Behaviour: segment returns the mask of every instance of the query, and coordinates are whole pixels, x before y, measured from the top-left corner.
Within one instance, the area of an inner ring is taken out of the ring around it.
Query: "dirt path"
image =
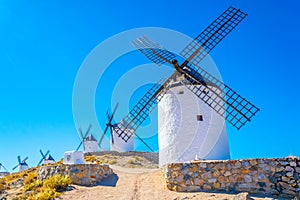
[[[165,184],[163,178],[162,170],[140,169],[139,168],[138,173],[136,169],[124,169],[120,167],[112,167],[117,176],[112,176],[109,180],[105,180],[102,185],[93,187],[89,187],[75,186],[75,189],[69,192],[62,194],[61,199],[66,200],[96,200],[100,199],[111,200],[141,200],[158,199],[162,200],[189,199],[206,199],[211,200],[224,199],[231,199],[236,196],[230,194],[208,193],[201,192],[193,193],[178,193],[170,191],[165,188]]]

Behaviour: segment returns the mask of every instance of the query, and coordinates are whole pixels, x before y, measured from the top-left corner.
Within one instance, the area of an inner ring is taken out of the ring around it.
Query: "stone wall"
[[[248,192],[254,194],[264,194],[283,197],[300,197],[300,158],[290,157],[285,158],[273,159],[255,159],[239,160],[217,161],[197,161],[189,163],[184,163],[168,164],[165,169],[165,177],[168,189],[179,192],[188,191],[212,191],[235,192]]]
[[[70,177],[72,184],[74,184],[86,186],[91,186],[99,184],[103,178],[105,178],[113,174],[113,172],[111,168],[107,165],[89,164],[83,164],[69,165],[59,164],[61,165],[53,166],[43,166],[41,167],[37,170],[38,178],[42,180],[48,178],[49,176],[53,176],[57,174],[66,175]]]

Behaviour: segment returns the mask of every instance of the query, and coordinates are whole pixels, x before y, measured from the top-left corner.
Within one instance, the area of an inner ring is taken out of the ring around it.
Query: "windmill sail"
[[[151,88],[140,100],[133,108],[121,121],[122,122],[117,125],[118,129],[115,129],[119,137],[120,137],[125,141],[127,142],[130,138],[149,115],[149,113],[153,110],[155,106],[162,98],[166,92],[167,92],[170,85],[169,83],[173,80],[177,73],[174,73],[169,79],[160,81]]]
[[[134,46],[151,61],[155,63],[160,66],[161,65],[167,62],[172,65],[171,61],[177,56],[164,48],[164,47],[157,43],[151,40],[149,37],[145,36],[142,36],[136,39],[137,40],[132,41],[133,46]]]
[[[186,71],[185,75],[187,75],[197,82],[198,84],[193,83],[186,78],[182,82],[186,87],[220,115],[224,117],[231,124],[238,129],[239,129],[255,115],[259,110],[254,104],[247,100],[232,89],[228,86],[201,68],[199,68],[198,71],[194,70]],[[192,69],[193,65],[187,64],[188,69]],[[200,84],[204,80],[207,84]]]
[[[77,148],[76,149],[77,152],[81,146],[86,138],[87,138],[90,130],[92,126],[91,124],[90,124],[85,134],[83,135],[82,131],[79,127],[79,132],[81,137],[81,141]]]
[[[110,115],[109,111],[108,110],[106,114],[107,114],[108,123],[107,121],[106,127],[98,143],[98,145],[101,149],[101,145],[105,135],[108,129],[109,128],[110,128],[111,136],[112,143],[114,143],[114,141],[112,131],[113,127],[112,122],[113,119],[119,104],[120,103],[117,103],[114,109],[112,114]]]
[[[40,148],[40,153],[42,157],[38,164],[36,165],[38,166],[42,164],[42,163],[47,157],[50,152],[49,150],[44,154]]]
[[[184,66],[189,62],[196,66],[210,53],[212,49],[234,29],[247,15],[247,14],[243,12],[238,9],[230,7],[222,13],[219,17],[202,32],[189,44],[183,49],[180,55],[187,59],[183,64]]]

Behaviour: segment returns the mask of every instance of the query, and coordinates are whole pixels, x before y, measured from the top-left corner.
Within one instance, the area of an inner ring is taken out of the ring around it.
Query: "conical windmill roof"
[[[54,160],[54,158],[49,154],[48,158],[46,159],[49,160],[55,161]]]
[[[92,134],[90,135],[86,138],[86,141],[96,141],[97,143],[97,141],[93,135]]]

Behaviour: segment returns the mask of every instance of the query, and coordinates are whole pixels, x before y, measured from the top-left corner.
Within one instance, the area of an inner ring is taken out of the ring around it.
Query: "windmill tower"
[[[98,146],[97,141],[93,135],[91,135],[93,134],[89,135],[90,128],[91,130],[92,125],[90,124],[86,132],[84,133],[86,134],[83,134],[81,129],[79,129],[79,132],[81,137],[81,141],[79,145],[76,150],[77,152],[83,143],[84,148],[84,152],[86,153],[91,152],[97,152],[98,150]]]
[[[21,161],[21,160],[20,156],[17,157],[18,161],[18,165],[17,165],[13,168],[11,169],[14,170],[18,167],[19,167],[19,172],[26,170],[29,168],[28,163],[27,165],[26,160],[29,158],[27,157]]]
[[[98,150],[98,145],[97,141],[93,135],[92,134],[88,136],[84,141],[84,152],[88,153],[89,152],[97,152]]]
[[[9,173],[8,171],[2,163],[0,163],[0,178],[1,178],[10,174]],[[1,172],[2,167],[5,171],[3,171]]]
[[[226,159],[230,158],[225,124],[219,123],[223,118],[236,128],[239,129],[248,122],[259,110],[258,108],[222,82],[206,71],[200,66],[201,62],[212,49],[238,25],[247,15],[238,9],[230,7],[190,43],[183,50],[180,55],[186,60],[180,65],[176,59],[176,55],[170,52],[157,43],[145,36],[136,39],[132,43],[138,50],[153,62],[159,65],[166,63],[170,64],[175,70],[173,74],[167,79],[161,81],[150,89],[142,98],[137,105],[124,120],[127,125],[125,128],[130,126],[135,131],[143,122],[148,117],[149,113],[158,102],[160,106],[158,110],[159,116],[159,159],[160,165],[177,162],[187,162],[196,158],[203,159]],[[133,136],[134,132],[127,132],[120,130],[117,134],[126,142]]]
[[[8,171],[2,163],[0,163],[0,172],[2,168],[7,172],[8,172]]]
[[[100,149],[102,148],[102,144],[104,137],[106,134],[108,130],[109,127],[110,131],[110,151],[126,152],[127,151],[134,151],[134,137],[133,137],[129,140],[126,143],[122,138],[118,137],[117,132],[121,130],[124,130],[126,126],[122,121],[117,124],[112,124],[112,120],[113,120],[115,114],[118,107],[118,103],[117,103],[111,115],[108,109],[107,112],[107,120],[106,127],[100,139],[98,144]],[[129,126],[127,129],[127,131],[132,131]]]
[[[36,165],[39,166],[43,163],[44,165],[51,164],[55,163],[55,161],[53,157],[51,155],[49,149],[45,154],[41,151],[43,150],[40,150],[41,157],[42,157],[38,164]]]

